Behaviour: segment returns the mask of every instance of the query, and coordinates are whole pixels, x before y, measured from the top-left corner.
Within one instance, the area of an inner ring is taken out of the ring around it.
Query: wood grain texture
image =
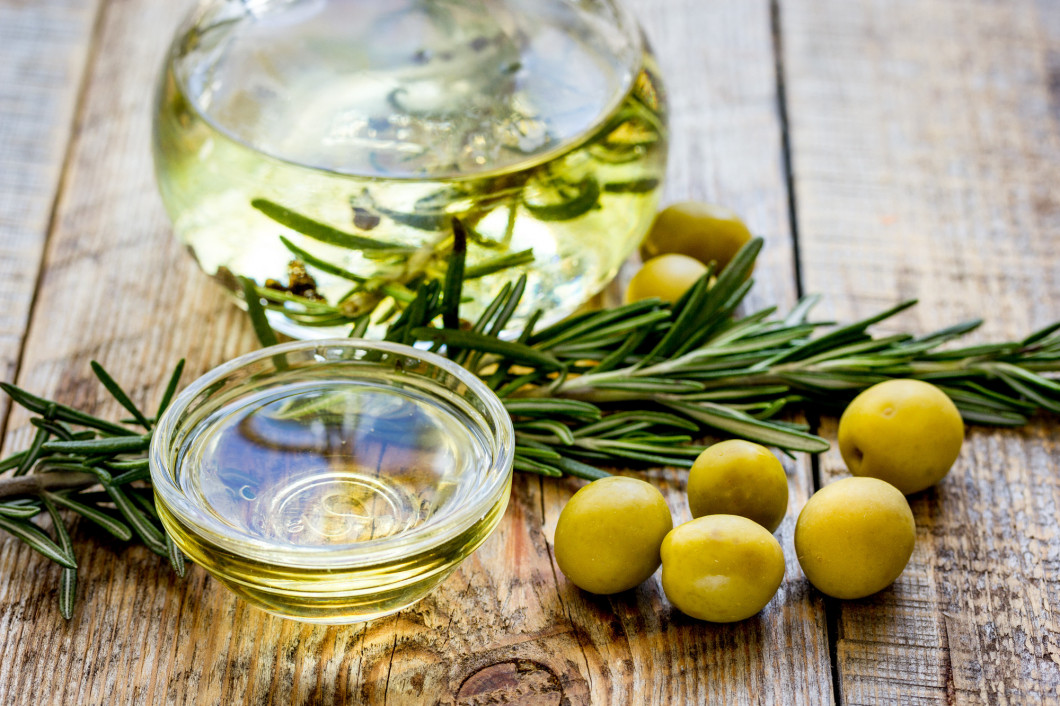
[[[0,703],[425,703],[610,703],[829,701],[831,687],[823,605],[791,572],[781,594],[761,617],[737,626],[706,626],[684,618],[666,605],[656,580],[627,595],[604,600],[582,594],[565,581],[552,562],[549,541],[559,509],[575,487],[519,476],[504,520],[495,535],[432,595],[410,610],[360,626],[327,629],[283,621],[244,606],[198,569],[179,582],[164,562],[141,548],[117,552],[96,542],[93,528],[78,526],[75,537],[83,578],[74,619],[64,624],[56,608],[57,570],[9,538],[0,542]],[[104,7],[93,65],[30,329],[19,384],[103,415],[122,416],[91,378],[87,361],[98,358],[141,401],[154,402],[173,362],[187,355],[189,378],[253,346],[244,318],[195,267],[171,238],[150,178],[148,138],[150,92],[164,47],[159,39],[172,31],[183,7],[149,0],[115,0]],[[674,140],[670,198],[707,198],[736,207],[769,242],[754,301],[791,303],[794,285],[768,2],[634,2],[670,79]],[[678,517],[687,517],[680,474],[662,470],[651,477],[664,485]],[[794,503],[800,503],[811,486],[805,458],[789,466]],[[14,415],[5,446],[13,450],[29,442],[24,415]],[[789,557],[791,519],[781,532]]]
[[[40,269],[48,227],[71,132],[75,108],[88,53],[98,2],[82,0],[45,0],[30,3],[0,0],[0,379],[9,380],[14,376]],[[0,398],[0,431],[8,412],[8,400]]]
[[[672,133],[670,175],[665,201],[699,200],[728,205],[744,217],[753,231],[767,238],[747,307],[790,306],[796,297],[792,238],[789,223],[769,6],[768,2],[705,2],[682,0],[632,3],[658,53],[672,108]],[[823,604],[802,579],[791,542],[795,515],[790,513],[778,532],[789,566],[781,590],[760,616],[735,625],[711,625],[691,620],[668,606],[657,575],[629,595],[591,598],[571,585],[555,567],[561,599],[571,624],[577,628],[593,678],[594,703],[823,703],[832,701],[830,670]],[[664,490],[677,524],[691,519],[684,490],[686,472],[669,469],[641,475]],[[542,483],[547,536],[552,537],[559,512],[580,482]],[[800,508],[813,488],[809,461],[801,454],[797,462],[787,463],[791,508]]]
[[[900,327],[920,332],[968,318],[986,318],[979,340],[1019,337],[1060,316],[1060,105],[1059,97],[1060,11],[1053,2],[918,1],[848,3],[841,0],[790,0],[782,3],[782,22],[801,262],[805,289],[826,294],[825,318],[858,318],[904,298],[919,297],[922,304],[899,320]],[[911,565],[893,588],[867,600],[828,605],[838,613],[837,665],[842,703],[1054,703],[1060,700],[1060,638],[1057,509],[1060,505],[1058,420],[1048,417],[1018,431],[970,430],[961,457],[943,484],[910,498],[919,530]],[[838,452],[822,457],[822,475],[830,480],[844,473]]]

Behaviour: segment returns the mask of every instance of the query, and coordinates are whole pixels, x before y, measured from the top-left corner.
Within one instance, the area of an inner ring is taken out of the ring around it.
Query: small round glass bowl
[[[513,431],[509,416],[497,396],[470,372],[442,357],[403,345],[350,339],[289,343],[247,354],[209,372],[179,395],[158,422],[150,450],[151,474],[161,521],[180,549],[237,594],[267,612],[302,621],[337,624],[363,621],[391,613],[416,602],[447,577],[494,530],[507,505],[512,477]]]

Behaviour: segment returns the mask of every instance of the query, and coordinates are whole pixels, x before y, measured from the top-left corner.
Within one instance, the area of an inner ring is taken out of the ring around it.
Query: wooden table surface
[[[508,511],[497,533],[428,599],[396,615],[357,626],[324,628],[283,621],[247,607],[196,568],[179,581],[164,561],[142,548],[112,550],[81,526],[74,535],[81,572],[78,607],[68,623],[57,613],[58,568],[9,537],[0,538],[0,704],[506,703],[1032,703],[1060,701],[1060,422],[1042,417],[1020,431],[973,428],[952,474],[938,487],[912,497],[918,542],[909,567],[892,588],[862,601],[834,602],[811,589],[798,568],[791,542],[795,516],[813,488],[844,473],[837,451],[788,463],[792,507],[779,533],[789,566],[781,591],[761,615],[733,626],[698,623],[668,607],[656,577],[628,594],[596,598],[576,590],[555,568],[550,543],[559,510],[578,484],[517,475]],[[790,305],[801,291],[825,294],[821,316],[848,321],[914,296],[922,303],[893,324],[918,332],[979,315],[988,319],[977,340],[1020,336],[1060,316],[1060,4],[1044,0],[638,0],[632,3],[658,53],[671,98],[673,143],[665,200],[702,199],[734,207],[766,241],[751,305]],[[141,402],[155,404],[173,363],[187,356],[189,379],[255,345],[244,317],[173,240],[152,179],[149,143],[151,92],[167,41],[188,3],[152,0],[0,0],[0,378],[112,418],[122,416],[91,376],[88,360],[100,359]],[[0,400],[5,454],[29,444],[27,417]],[[644,475],[663,487],[678,518],[688,518],[681,472],[663,468]],[[834,440],[835,421],[824,419],[819,431]]]

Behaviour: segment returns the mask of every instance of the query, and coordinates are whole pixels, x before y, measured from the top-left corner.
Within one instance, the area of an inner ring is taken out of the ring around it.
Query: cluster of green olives
[[[662,586],[669,601],[684,613],[710,622],[734,622],[754,616],[770,602],[782,583],[786,567],[782,548],[772,533],[780,526],[788,506],[788,480],[779,459],[763,446],[743,440],[727,440],[706,448],[693,463],[687,482],[688,505],[694,519],[675,528],[666,501],[656,487],[635,478],[615,476],[595,481],[576,492],[560,514],[555,535],[555,556],[560,569],[577,586],[592,593],[609,594],[629,590],[649,578],[662,565]],[[810,583],[823,593],[841,599],[863,598],[888,587],[905,569],[915,545],[915,523],[905,494],[919,491],[943,478],[956,458],[963,438],[963,423],[950,398],[932,385],[916,381],[896,380],[878,384],[859,395],[844,412],[839,428],[840,447],[854,476],[831,483],[814,494],[799,513],[793,540],[799,564]]]
[[[742,440],[729,440],[710,446],[695,460],[687,483],[689,506],[694,519],[674,528],[669,508],[661,493],[651,484],[629,477],[615,476],[595,481],[576,492],[560,514],[555,535],[555,556],[560,569],[577,586],[592,593],[609,594],[631,589],[650,577],[662,564],[662,585],[668,600],[685,614],[712,622],[735,622],[757,614],[774,596],[784,577],[785,566],[782,548],[772,533],[784,518],[788,500],[787,478],[779,460],[763,446]]]
[[[645,262],[643,266],[632,278],[625,293],[626,303],[654,297],[673,303],[707,271],[707,264],[715,263],[716,271],[720,272],[752,237],[750,230],[735,213],[722,207],[694,202],[682,202],[667,207],[658,214],[641,247],[641,255]]]
[[[964,438],[964,424],[956,405],[943,391],[928,382],[898,379],[878,383],[859,394],[847,407],[840,419],[838,434],[840,452],[852,476],[829,484],[810,497],[797,520],[794,541],[798,560],[809,581],[823,593],[843,600],[868,596],[890,585],[904,571],[915,544],[915,522],[905,495],[919,492],[941,481],[958,457]]]
[[[788,482],[779,459],[762,446],[739,439],[711,445],[696,460],[687,479],[688,506],[694,519],[675,528],[663,494],[645,481],[617,476],[596,481],[578,490],[561,513],[555,533],[555,556],[560,569],[577,586],[592,593],[609,594],[631,589],[650,577],[662,565],[662,586],[669,601],[684,613],[713,623],[743,620],[761,611],[777,592],[786,567],[781,546],[773,534],[785,516],[788,503]],[[800,512],[793,537],[797,558],[808,580],[824,594],[843,599],[861,598],[885,589],[904,571],[915,544],[915,523],[906,496],[940,482],[959,455],[965,430],[958,410],[946,394],[926,381],[890,380],[868,388],[853,400],[841,417],[838,434],[841,455],[853,476],[831,483],[814,494]],[[654,296],[674,302],[707,271],[705,263],[715,262],[719,272],[752,235],[732,211],[697,203],[681,203],[661,211],[641,250],[646,262],[627,288],[627,302]]]

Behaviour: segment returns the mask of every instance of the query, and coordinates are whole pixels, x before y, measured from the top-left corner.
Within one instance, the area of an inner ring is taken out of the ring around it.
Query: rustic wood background
[[[1016,431],[973,429],[955,469],[941,486],[913,498],[919,540],[910,566],[893,588],[863,601],[824,600],[803,579],[790,544],[795,515],[814,487],[844,472],[837,452],[789,464],[792,507],[779,533],[789,561],[782,591],[760,616],[729,627],[694,622],[667,606],[656,578],[629,594],[606,598],[584,595],[562,577],[551,558],[550,542],[559,510],[577,485],[518,476],[507,515],[498,532],[430,598],[395,616],[348,628],[307,627],[250,610],[196,568],[182,581],[146,549],[112,550],[85,526],[74,533],[82,575],[76,614],[68,623],[57,614],[58,568],[8,537],[0,538],[0,703],[124,704],[517,703],[1060,703],[1060,450],[1055,417]],[[895,324],[921,331],[979,315],[989,319],[979,338],[1017,337],[1060,316],[1060,5],[1048,0],[629,0],[657,50],[671,99],[673,144],[667,199],[700,198],[734,207],[766,241],[753,303],[790,305],[801,290],[825,293],[824,315],[848,320],[912,296],[923,302]],[[172,364],[186,355],[190,378],[254,346],[244,318],[173,242],[150,176],[149,105],[165,44],[189,3],[151,0],[0,0],[0,378],[105,415],[119,416],[92,378],[87,361],[97,358],[145,403],[154,404]],[[4,454],[28,445],[27,417],[0,400]],[[664,488],[677,516],[688,517],[681,472],[662,470],[646,475]],[[834,437],[834,420],[821,420],[822,433]]]

